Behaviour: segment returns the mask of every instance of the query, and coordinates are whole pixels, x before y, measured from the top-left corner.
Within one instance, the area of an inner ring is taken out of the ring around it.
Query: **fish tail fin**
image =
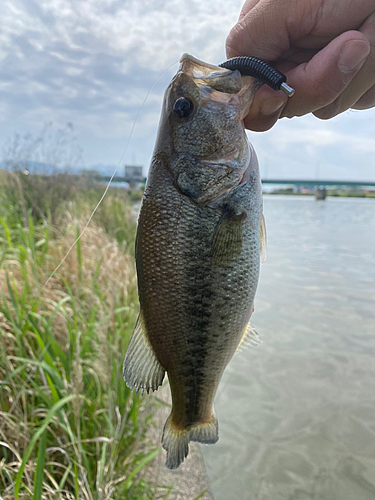
[[[171,413],[166,422],[164,428],[162,440],[162,446],[167,452],[166,467],[170,469],[177,469],[187,456],[189,452],[189,441],[199,442],[205,444],[215,444],[218,440],[218,421],[214,414],[209,422],[195,425],[189,429],[181,429],[174,424]]]
[[[204,444],[213,444],[217,442],[219,438],[218,431],[218,421],[214,413],[213,413],[210,421],[206,423],[199,424],[192,427],[189,431],[189,435],[190,441],[195,441]]]
[[[189,430],[185,429],[180,429],[174,425],[171,414],[167,420],[164,427],[162,439],[162,446],[167,452],[166,467],[169,469],[177,469],[187,456],[189,451]]]

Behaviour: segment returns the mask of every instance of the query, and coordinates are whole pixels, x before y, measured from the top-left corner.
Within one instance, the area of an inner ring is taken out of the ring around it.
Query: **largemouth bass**
[[[128,387],[142,391],[157,390],[167,371],[172,395],[172,410],[163,430],[162,445],[167,452],[166,467],[176,469],[187,455],[189,441],[211,444],[218,440],[218,424],[213,408],[214,397],[224,369],[240,345],[257,341],[257,335],[249,323],[258,281],[261,256],[265,250],[265,231],[262,215],[262,200],[260,179],[256,155],[246,136],[243,123],[258,85],[254,78],[242,77],[240,73],[205,63],[185,54],[182,58],[179,70],[166,90],[156,144],[140,213],[136,243],[136,253],[140,314],[124,360],[124,378]]]

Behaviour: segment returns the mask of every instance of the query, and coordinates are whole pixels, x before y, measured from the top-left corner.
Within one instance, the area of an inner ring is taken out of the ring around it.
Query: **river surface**
[[[311,197],[264,196],[264,208],[268,237],[268,256],[262,267],[252,322],[264,343],[235,355],[225,372],[215,400],[215,408],[219,421],[220,440],[213,446],[201,446],[215,500],[375,500],[375,199],[333,198],[318,202]]]

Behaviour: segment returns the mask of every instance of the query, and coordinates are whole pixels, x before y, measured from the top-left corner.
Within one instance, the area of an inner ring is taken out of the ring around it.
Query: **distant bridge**
[[[263,179],[261,184],[267,184],[288,185],[308,187],[333,186],[356,187],[375,187],[375,181],[349,181],[327,180],[293,179]]]
[[[297,186],[309,187],[330,186],[359,187],[375,187],[375,181],[364,181],[326,180],[296,179],[263,179],[261,184],[267,184]],[[130,183],[139,182],[143,182],[138,179],[136,180],[133,178],[117,176],[113,178],[112,183],[128,182]],[[95,178],[100,182],[104,182],[108,183],[110,179],[110,176],[99,176]],[[144,177],[143,181],[147,180]]]

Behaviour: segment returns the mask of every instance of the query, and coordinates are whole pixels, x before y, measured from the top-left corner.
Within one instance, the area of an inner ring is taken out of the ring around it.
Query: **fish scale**
[[[156,390],[167,371],[172,395],[172,411],[164,427],[162,443],[167,452],[167,468],[177,468],[187,455],[189,440],[211,444],[218,440],[218,424],[213,408],[214,397],[223,372],[243,338],[254,341],[256,333],[247,327],[252,311],[259,273],[262,214],[261,186],[255,153],[248,144],[242,121],[251,102],[255,89],[254,79],[184,56],[180,70],[166,91],[159,131],[139,218],[136,245],[136,258],[140,307],[140,316],[124,360],[124,377],[128,387],[144,391]],[[220,85],[226,92],[215,89],[216,73],[220,78]],[[175,103],[180,104],[182,95],[187,100],[181,112]]]

